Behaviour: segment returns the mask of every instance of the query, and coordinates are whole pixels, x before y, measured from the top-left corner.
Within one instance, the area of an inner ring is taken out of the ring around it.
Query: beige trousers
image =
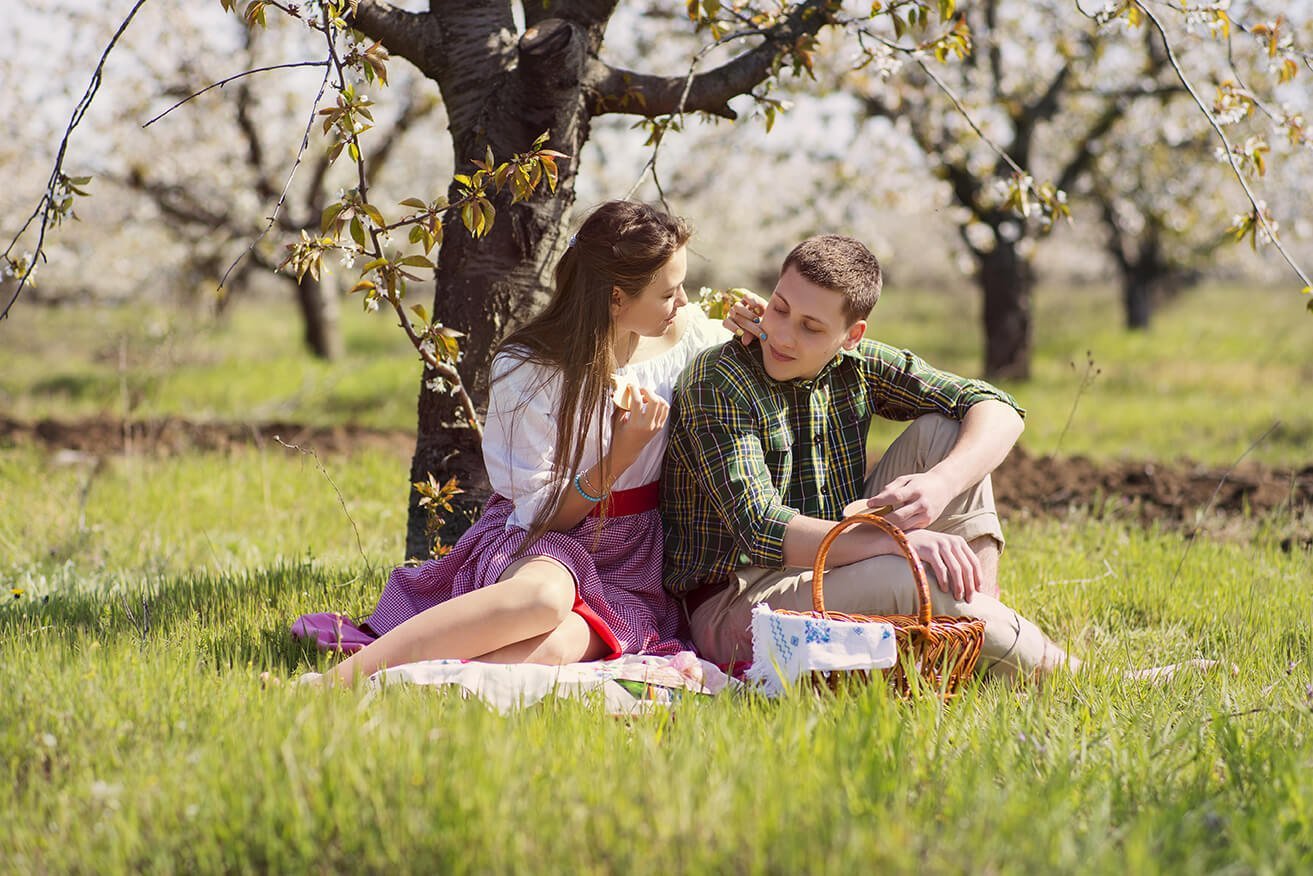
[[[719,663],[752,660],[750,615],[753,605],[765,601],[772,609],[812,610],[812,570],[743,567],[736,572],[737,586],[729,586],[700,605],[689,619],[694,642],[701,654]],[[928,570],[933,614],[984,619],[986,628],[980,668],[999,675],[1029,674],[1063,657],[1034,624],[993,598],[977,593],[968,604],[940,590],[933,574]],[[825,608],[841,612],[883,615],[916,613],[918,599],[910,566],[902,555],[874,557],[827,571],[824,581]],[[898,476],[926,471],[945,457],[955,445],[960,427],[957,422],[936,414],[917,418],[891,445],[865,482],[864,495],[869,498]],[[984,536],[995,538],[1001,550],[1004,542],[988,475],[952,501],[929,529],[959,535],[969,541]]]

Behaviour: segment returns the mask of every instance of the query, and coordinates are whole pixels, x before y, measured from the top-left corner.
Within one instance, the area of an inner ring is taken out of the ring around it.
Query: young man
[[[1011,396],[988,384],[933,369],[913,354],[865,338],[867,319],[881,292],[881,267],[873,254],[856,239],[827,234],[806,240],[789,253],[760,322],[760,344],[732,343],[706,351],[690,364],[677,383],[671,413],[672,433],[663,473],[661,497],[665,531],[665,587],[685,603],[695,644],[706,657],[721,663],[751,659],[750,612],[762,600],[777,609],[811,609],[811,567],[821,540],[839,518],[871,508],[892,504],[888,519],[904,530],[932,580],[933,613],[976,617],[987,621],[981,667],[1008,674],[1032,674],[1077,664],[1030,623],[998,601],[997,565],[1003,541],[989,478],[1022,433],[1022,411]],[[857,527],[842,535],[830,549],[826,608],[849,613],[914,614],[917,600],[911,572],[890,538],[872,527]],[[865,438],[873,416],[913,422],[872,468],[866,465]]]

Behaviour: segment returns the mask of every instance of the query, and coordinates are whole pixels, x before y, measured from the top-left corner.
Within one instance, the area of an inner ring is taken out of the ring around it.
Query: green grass
[[[682,703],[671,716],[624,721],[606,717],[593,704],[550,701],[509,718],[431,690],[389,689],[378,696],[260,686],[261,670],[285,676],[318,664],[283,632],[295,613],[332,604],[355,611],[368,605],[379,584],[358,566],[301,561],[230,573],[185,572],[144,581],[68,571],[46,600],[23,598],[0,609],[0,810],[7,813],[0,854],[17,871],[667,872],[855,872],[1301,872],[1313,856],[1313,714],[1305,687],[1313,678],[1307,600],[1290,598],[1308,583],[1309,556],[1284,553],[1271,544],[1198,544],[1175,583],[1180,539],[1121,527],[1030,525],[1014,535],[1011,595],[1059,636],[1105,666],[1214,653],[1235,660],[1240,674],[1188,678],[1151,690],[1098,674],[1025,690],[982,684],[949,708],[891,702],[880,687],[834,701],[800,693],[778,703],[741,696]],[[1082,584],[1053,579],[1097,578],[1107,557],[1116,574]]]
[[[1313,321],[1288,290],[1209,286],[1183,296],[1159,313],[1150,332],[1124,332],[1113,289],[1042,287],[1036,294],[1033,380],[1004,384],[1029,411],[1023,446],[1035,453],[1083,454],[1100,459],[1189,459],[1228,466],[1275,422],[1282,423],[1249,457],[1272,465],[1306,466],[1313,441]],[[315,362],[302,354],[293,310],[282,301],[236,304],[224,322],[216,324],[166,310],[91,310],[79,313],[20,308],[0,328],[6,364],[0,371],[0,410],[19,419],[177,415],[195,419],[251,421],[287,420],[319,425],[348,421],[370,427],[413,430],[419,363],[391,319],[361,313],[348,301],[341,316],[347,354],[336,363]],[[978,302],[968,289],[933,291],[890,287],[875,310],[870,335],[917,351],[934,365],[970,375],[979,374],[982,360]],[[897,427],[877,425],[872,440],[887,443]],[[1100,373],[1081,391],[1089,353]]]
[[[0,341],[5,347],[5,367],[0,372],[0,410],[28,422],[49,416],[64,419],[100,416],[142,418],[171,415],[203,420],[265,421],[284,420],[320,425],[347,421],[376,428],[414,429],[419,360],[394,322],[381,314],[363,315],[349,299],[341,316],[346,354],[334,364],[313,360],[302,351],[294,309],[282,301],[237,304],[221,323],[163,308],[52,310],[18,307],[0,328]]]
[[[1011,525],[1003,586],[1008,601],[1097,668],[1035,689],[978,684],[950,707],[892,702],[879,687],[834,700],[800,692],[776,703],[739,695],[678,703],[671,715],[623,721],[603,715],[594,703],[551,701],[508,717],[434,690],[322,691],[291,689],[285,679],[327,663],[288,638],[290,619],[308,610],[369,611],[401,546],[408,462],[403,451],[365,450],[323,458],[359,531],[361,546],[332,486],[310,458],[270,443],[220,453],[108,456],[100,463],[66,463],[34,446],[0,447],[0,872],[692,872],[1303,873],[1313,866],[1313,554],[1281,543],[1293,525],[1307,528],[1308,508],[1228,522],[1226,539],[1141,527],[1109,510]],[[1270,464],[1308,465],[1311,323],[1290,297],[1216,288],[1178,302],[1146,337],[1124,335],[1109,293],[1040,291],[1034,381],[1010,387],[1030,410],[1026,443],[1033,452],[1052,452],[1075,399],[1087,348],[1103,371],[1081,397],[1061,452],[1229,463],[1278,416],[1286,424],[1254,452]],[[175,312],[98,311],[82,316],[23,308],[1,327],[0,410],[23,419],[158,415],[412,428],[416,365],[393,325],[346,312],[347,358],[329,366],[302,357],[284,309],[239,307],[224,326],[190,325]],[[916,349],[937,364],[973,373],[980,353],[974,333],[947,330],[963,299],[892,289],[878,311],[875,335]],[[1184,677],[1158,689],[1128,684],[1102,670],[1200,656],[1229,659],[1239,673]],[[264,688],[264,670],[285,681]]]
[[[1082,454],[1097,459],[1190,459],[1220,466],[1229,465],[1278,420],[1282,425],[1258,445],[1249,458],[1275,465],[1300,467],[1309,464],[1313,435],[1313,320],[1289,290],[1210,286],[1185,294],[1162,310],[1147,333],[1123,331],[1117,302],[1110,289],[1042,287],[1035,295],[1035,350],[1031,381],[1002,383],[1027,409],[1027,429],[1021,444],[1034,453]],[[978,301],[958,295],[927,293],[893,287],[876,306],[869,335],[914,350],[937,366],[976,375],[982,360]],[[874,440],[888,442],[897,432],[888,427],[876,430]],[[1082,392],[1083,379],[1098,370]],[[948,329],[960,320],[961,332]]]

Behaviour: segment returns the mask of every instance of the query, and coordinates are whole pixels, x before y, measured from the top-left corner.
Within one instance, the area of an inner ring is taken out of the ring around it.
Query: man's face
[[[762,328],[767,337],[762,343],[762,359],[769,376],[778,381],[813,378],[843,349],[853,349],[865,333],[866,321],[850,322],[844,310],[844,298],[841,293],[814,284],[802,277],[791,265],[780,277],[762,319]]]

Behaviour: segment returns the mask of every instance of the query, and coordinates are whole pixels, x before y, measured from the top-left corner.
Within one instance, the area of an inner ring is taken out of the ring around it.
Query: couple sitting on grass
[[[880,264],[864,245],[851,238],[828,235],[805,240],[786,257],[771,299],[745,296],[720,325],[685,304],[687,225],[641,203],[611,201],[590,213],[556,266],[554,294],[546,310],[506,338],[492,362],[483,451],[493,492],[478,521],[445,557],[393,571],[374,612],[362,627],[323,629],[323,615],[306,617],[294,629],[329,647],[351,641],[358,649],[322,679],[349,683],[387,667],[436,658],[559,664],[636,654],[671,655],[691,648],[720,665],[751,659],[750,612],[763,600],[776,609],[809,610],[813,559],[827,530],[845,516],[886,504],[931,578],[934,614],[978,618],[986,623],[980,671],[993,675],[1032,677],[1082,666],[999,599],[998,566],[1004,542],[989,478],[1022,433],[1022,411],[1010,395],[984,383],[934,369],[913,354],[864,338],[882,285]],[[917,596],[910,569],[889,535],[861,526],[840,536],[830,550],[825,602],[829,610],[868,614],[914,614]],[[877,462],[868,464],[865,446],[871,418],[911,422]],[[637,389],[628,411],[613,401],[612,375]]]

